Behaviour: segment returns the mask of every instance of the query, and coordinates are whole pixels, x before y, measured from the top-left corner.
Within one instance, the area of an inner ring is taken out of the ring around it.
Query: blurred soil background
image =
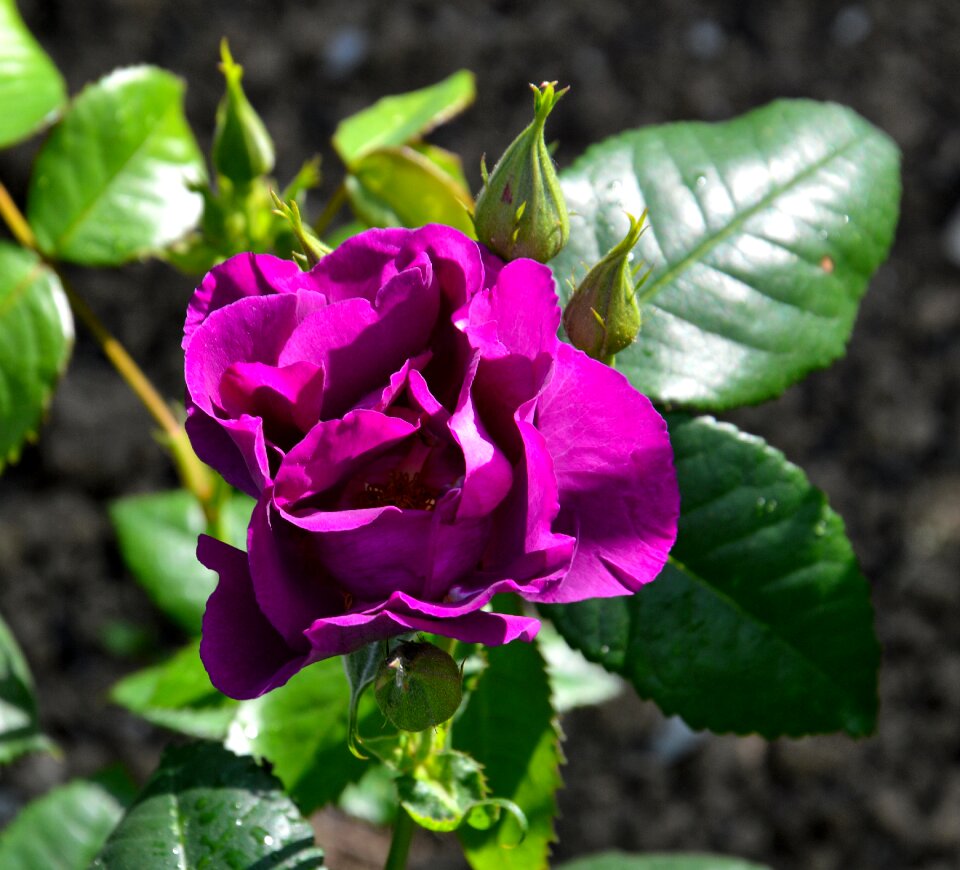
[[[281,182],[315,151],[325,154],[325,186],[311,201],[313,216],[340,179],[328,142],[337,121],[382,95],[427,85],[463,66],[477,72],[479,96],[474,108],[432,138],[462,153],[475,190],[481,152],[495,158],[531,115],[527,82],[556,79],[573,87],[547,126],[563,168],[594,141],[629,127],[682,119],[723,120],[779,97],[810,97],[848,104],[893,136],[904,152],[904,206],[893,254],[872,283],[845,360],[792,388],[775,402],[729,415],[739,426],[761,435],[808,471],[843,516],[874,592],[877,627],[884,651],[879,732],[859,742],[836,736],[780,741],[688,734],[632,695],[564,717],[567,756],[556,860],[603,849],[719,851],[765,862],[779,870],[954,870],[960,866],[960,216],[960,6],[953,0],[855,3],[748,0],[482,2],[171,0],[19,0],[28,23],[63,71],[73,92],[116,66],[150,61],[188,79],[187,112],[202,145],[208,147],[222,82],[215,66],[223,34],[246,69],[245,86],[276,140]],[[118,759],[145,777],[167,737],[104,701],[113,681],[183,639],[154,610],[120,564],[105,510],[109,498],[175,485],[171,469],[150,436],[151,421],[81,329],[73,361],[39,441],[0,481],[0,609],[22,644],[37,681],[43,725],[65,750],[64,758],[28,757],[0,774],[0,825],[30,796]],[[70,270],[77,287],[168,396],[181,397],[180,329],[192,282],[154,262],[114,271]],[[334,870],[379,866],[386,840],[331,812],[316,822]],[[0,155],[0,176],[22,203],[35,142]],[[457,852],[424,835],[414,852],[420,869],[465,867]]]

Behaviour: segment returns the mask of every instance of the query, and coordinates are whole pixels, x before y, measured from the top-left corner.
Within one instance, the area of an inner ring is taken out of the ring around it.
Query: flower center
[[[357,496],[358,508],[371,508],[391,505],[404,509],[433,510],[436,505],[438,492],[424,483],[418,473],[411,474],[403,471],[394,470],[389,473],[386,481],[382,484],[364,483],[363,489]]]

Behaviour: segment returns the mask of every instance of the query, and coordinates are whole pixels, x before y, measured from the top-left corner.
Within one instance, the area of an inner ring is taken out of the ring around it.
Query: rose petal
[[[229,697],[243,700],[256,697],[283,684],[309,661],[310,649],[304,638],[299,638],[297,648],[291,648],[264,617],[255,600],[246,555],[242,551],[202,534],[198,542],[197,556],[205,566],[217,572],[220,578],[218,585],[208,600],[204,616],[200,656],[214,686]]]
[[[283,459],[276,476],[275,499],[281,510],[294,515],[297,511],[297,503],[330,489],[356,474],[358,470],[417,431],[417,425],[400,418],[368,410],[357,410],[348,413],[343,418],[318,423]]]
[[[566,345],[560,345],[555,372],[538,403],[538,428],[549,450],[559,489],[561,512],[558,524],[578,537],[578,550],[569,574],[555,592],[542,596],[541,601],[562,602],[629,594],[656,577],[664,565],[676,536],[679,507],[679,493],[666,424],[647,398],[635,390],[621,374]]]
[[[270,480],[269,460],[263,433],[262,419],[243,415],[239,420],[218,420],[211,417],[191,402],[188,402],[187,417],[185,428],[193,448],[199,458],[219,472],[229,484],[256,498]]]
[[[300,278],[303,274],[295,262],[263,254],[241,253],[214,267],[197,287],[189,304],[184,329],[183,348],[185,349],[195,329],[214,311],[248,296],[293,292],[305,285]]]
[[[373,614],[357,613],[316,621],[306,633],[316,660],[353,651],[367,644],[407,632],[428,632],[470,643],[493,645],[505,644],[514,640],[533,641],[540,627],[539,621],[533,618],[479,611],[451,619],[433,619],[391,611],[383,611]]]
[[[271,492],[267,489],[258,501],[252,514],[248,531],[248,560],[253,591],[261,613],[292,648],[300,642],[302,633],[315,618],[343,613],[347,608],[348,597],[324,567],[318,557],[315,538],[286,522],[271,503]]]

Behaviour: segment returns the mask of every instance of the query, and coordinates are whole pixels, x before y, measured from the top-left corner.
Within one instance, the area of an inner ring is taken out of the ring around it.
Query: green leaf
[[[87,780],[77,780],[52,791],[27,805],[0,835],[0,867],[9,870],[86,870],[124,813],[124,805],[112,791],[99,782]]]
[[[28,30],[18,12],[14,0],[0,0],[0,106],[4,107],[0,115],[0,147],[11,144],[33,133],[50,120],[66,101],[66,91],[64,81],[53,63]]]
[[[545,663],[536,644],[515,643],[487,649],[489,664],[471,695],[466,709],[453,726],[453,745],[483,764],[491,797],[512,800],[527,816],[528,828],[525,838],[516,821],[509,817],[487,831],[463,827],[458,831],[467,859],[475,870],[498,869],[537,870],[548,867],[549,845],[555,838],[553,820],[557,810],[554,794],[561,784],[559,769],[562,758]]]
[[[349,688],[348,745],[352,753],[359,758],[366,758],[357,743],[357,735],[360,699],[365,689],[374,682],[387,653],[387,645],[382,641],[376,641],[342,657]]]
[[[481,766],[477,761],[462,752],[448,751],[431,755],[427,765],[418,766],[414,775],[402,775],[397,780],[397,791],[401,804],[417,824],[434,832],[448,832],[457,829],[475,806],[482,803],[487,793]]]
[[[27,215],[42,250],[50,256],[88,265],[116,265],[156,251],[184,235],[196,222],[202,211],[202,197],[186,186],[204,178],[204,163],[183,113],[183,84],[180,79],[160,69],[144,66],[120,69],[86,88],[73,102],[40,151],[29,189]]]
[[[560,176],[572,217],[569,245],[551,262],[565,301],[574,283],[626,234],[629,214],[637,216],[649,208],[649,228],[634,249],[637,263],[653,269],[638,295],[644,321],[637,342],[617,355],[617,367],[642,391],[657,401],[713,410],[770,399],[814,368],[825,366],[844,352],[859,302],[875,269],[887,256],[897,219],[900,190],[898,149],[890,139],[853,112],[838,105],[798,100],[776,102],[723,124],[679,123],[626,132],[594,146]]]
[[[559,866],[556,870],[767,870],[764,866],[746,862],[740,859],[714,855],[694,854],[690,853],[630,855],[622,852],[606,852],[577,859]]]
[[[323,852],[314,845],[313,830],[282,790],[280,783],[251,759],[238,757],[216,744],[198,743],[166,749],[160,767],[107,841],[90,870],[161,870],[210,870],[221,867],[268,867],[272,870],[309,870],[323,867]]]
[[[392,226],[417,227],[432,223],[443,223],[475,238],[471,216],[472,202],[469,193],[428,158],[408,146],[380,150],[364,155],[353,167],[345,182],[351,206],[359,217],[371,226]]]
[[[321,661],[295,675],[288,683],[260,698],[239,702],[222,695],[210,683],[199,656],[199,645],[194,642],[163,663],[128,676],[113,687],[110,699],[155,724],[193,736],[225,741],[230,750],[270,761],[273,771],[305,814],[338,798],[347,784],[358,781],[369,766],[351,755],[347,748],[349,691],[341,662],[336,658]],[[383,720],[368,704],[361,707],[361,727],[372,733]]]
[[[6,763],[25,753],[50,750],[51,744],[39,731],[36,702],[34,696],[32,679],[21,651],[4,621],[0,618],[0,764]]]
[[[227,746],[233,750],[269,760],[273,770],[302,811],[306,813],[337,799],[347,784],[358,781],[369,765],[350,754],[347,747],[349,704],[349,690],[340,658],[331,658],[313,664],[298,673],[286,684],[262,697],[241,703],[228,732]],[[360,731],[372,732],[378,730],[383,718],[361,706]]]
[[[859,570],[840,518],[830,509],[823,494],[809,483],[802,471],[761,440],[711,419],[676,416],[669,420],[681,494],[680,532],[669,563],[660,577],[633,596],[543,608],[568,642],[592,660],[630,679],[641,696],[654,699],[667,714],[679,714],[691,727],[775,737],[842,730],[859,737],[876,726],[878,655],[868,585]]]
[[[58,381],[68,362],[73,343],[73,321],[69,306],[58,276],[33,253],[0,240],[0,470],[6,462],[17,460],[23,442],[34,437]]]
[[[363,156],[381,148],[405,145],[420,138],[436,127],[458,114],[471,104],[475,98],[475,81],[472,72],[461,70],[434,85],[408,93],[382,98],[371,106],[341,122],[334,133],[333,144],[342,160],[350,169]]]
[[[154,724],[195,737],[217,740],[224,740],[241,704],[225,696],[213,687],[199,657],[199,641],[195,641],[182,649],[165,662],[139,671],[121,680],[111,689],[110,696],[112,701],[139,715]]]
[[[195,497],[183,489],[121,498],[110,505],[110,515],[124,562],[157,606],[167,615],[192,634],[199,634],[206,601],[217,584],[217,575],[196,560],[197,535],[207,531],[205,517]],[[246,495],[234,492],[224,505],[227,542],[244,550],[247,527],[254,502]]]

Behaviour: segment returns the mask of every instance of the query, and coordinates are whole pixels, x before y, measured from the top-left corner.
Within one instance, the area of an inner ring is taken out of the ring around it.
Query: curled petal
[[[207,536],[200,536],[197,554],[202,563],[219,574],[219,584],[209,598],[203,620],[203,631],[200,649],[201,658],[214,686],[228,696],[238,699],[254,698],[282,685],[311,660],[309,644],[302,638],[297,648],[292,648],[265,618],[254,596],[246,554],[228,545]]]
[[[307,285],[302,278],[303,274],[295,262],[264,254],[241,253],[214,267],[197,287],[189,304],[184,329],[183,348],[186,348],[195,329],[214,311],[224,307],[242,298],[292,292]]]
[[[570,572],[556,591],[537,600],[551,602],[566,602],[628,594],[655,578],[664,565],[676,536],[679,511],[679,491],[666,424],[647,398],[635,390],[621,374],[566,345],[560,345],[554,374],[538,403],[537,425],[551,456],[559,490],[560,526],[578,537],[578,550]]]

